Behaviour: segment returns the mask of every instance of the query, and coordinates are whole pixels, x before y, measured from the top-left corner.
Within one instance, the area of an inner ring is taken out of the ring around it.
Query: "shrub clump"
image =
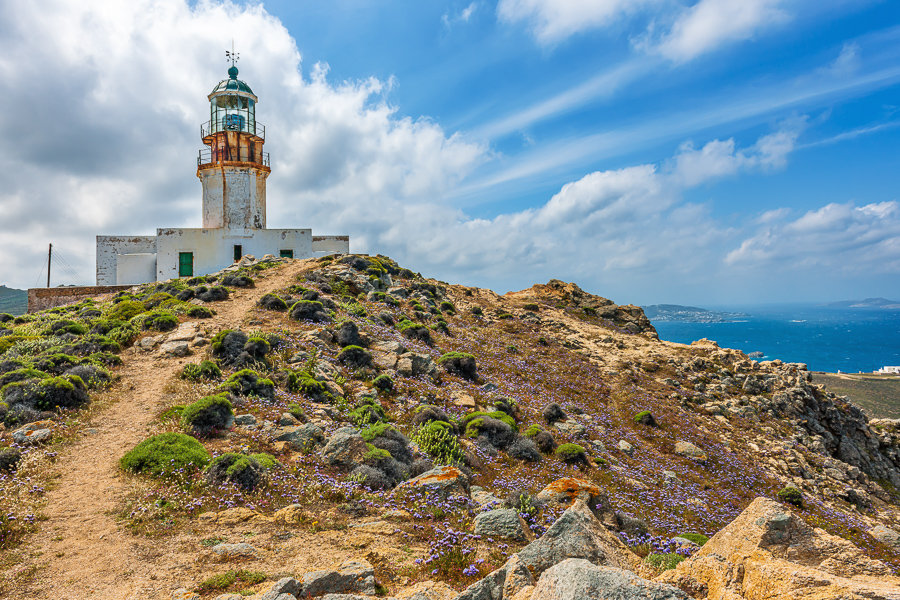
[[[222,285],[231,287],[250,288],[255,287],[254,282],[250,277],[239,275],[227,275],[221,279]]]
[[[193,381],[198,381],[202,379],[212,381],[221,378],[222,374],[221,370],[214,362],[206,360],[199,364],[193,363],[189,363],[184,366],[180,375],[181,378]]]
[[[65,319],[61,319],[51,323],[48,331],[51,335],[60,336],[66,334],[78,335],[79,336],[87,333],[88,329],[84,324],[71,320]]]
[[[453,465],[461,462],[463,458],[463,451],[456,436],[453,432],[449,423],[437,420],[429,422],[414,433],[412,439],[422,451],[431,456],[435,464]]]
[[[201,594],[210,594],[219,591],[226,591],[239,586],[243,588],[255,585],[266,580],[267,576],[264,572],[244,570],[230,570],[224,573],[218,574],[211,577],[200,583],[196,591]]]
[[[456,436],[459,431],[457,426],[447,414],[447,413],[440,408],[436,406],[426,404],[416,408],[415,413],[412,420],[412,424],[417,427],[420,427],[434,421],[443,422]]]
[[[245,490],[252,491],[262,482],[265,470],[255,458],[241,454],[231,453],[226,453],[215,458],[208,466],[206,472],[206,479],[208,483],[213,484],[232,483]]]
[[[376,400],[369,398],[365,398],[357,407],[350,411],[349,416],[352,422],[359,427],[364,427],[371,424],[378,423],[385,420],[386,415],[382,406]]]
[[[214,302],[227,300],[229,296],[229,292],[225,287],[219,286],[215,286],[208,288],[205,286],[200,286],[195,291],[195,296],[204,302]]]
[[[263,378],[255,371],[251,369],[244,369],[231,375],[222,385],[221,389],[242,396],[256,396],[271,401],[275,401],[275,385],[271,380]]]
[[[459,352],[449,352],[442,355],[437,362],[443,366],[449,373],[458,375],[466,379],[473,380],[477,380],[477,367],[475,357],[471,354]]]
[[[433,342],[430,331],[426,326],[403,318],[398,324],[398,328],[402,335],[410,339],[418,340],[430,345]]]
[[[271,293],[267,293],[261,297],[258,303],[259,306],[267,310],[285,312],[288,308],[287,303],[280,297]]]
[[[393,390],[394,383],[392,378],[386,374],[381,374],[373,380],[373,386],[377,389],[384,392],[389,392]]]
[[[188,435],[170,432],[153,436],[141,442],[120,460],[120,467],[124,470],[134,473],[146,473],[156,476],[160,476],[187,469],[199,469],[205,466],[209,460],[209,454],[200,442]]]
[[[658,427],[657,422],[653,416],[649,411],[641,411],[634,416],[634,420],[635,424],[643,425],[651,427]]]
[[[371,367],[373,363],[372,355],[362,347],[354,345],[344,347],[337,357],[338,362],[352,369]]]
[[[568,464],[587,464],[587,458],[585,449],[577,444],[567,443],[559,446],[556,450],[556,455],[559,459]]]
[[[211,342],[211,352],[213,358],[219,360],[223,366],[230,366],[238,368],[255,366],[258,362],[268,367],[267,355],[271,349],[271,344],[262,337],[250,337],[244,332],[237,330],[222,330],[215,335]]]
[[[801,491],[795,487],[788,486],[784,488],[777,493],[778,498],[788,503],[801,508],[803,507],[803,499]]]
[[[508,446],[506,451],[509,456],[517,459],[532,462],[537,462],[541,460],[541,456],[535,443],[532,439],[523,436],[519,436]]]
[[[669,553],[650,553],[645,559],[646,563],[658,572],[669,570],[676,568],[678,564],[685,560],[685,557],[675,552],[671,552]]]
[[[546,422],[550,424],[564,420],[566,415],[558,403],[550,403],[543,409],[542,414]]]
[[[15,471],[21,458],[21,453],[20,449],[7,447],[0,449],[0,472],[10,473]]]
[[[182,425],[196,434],[206,436],[218,430],[229,428],[233,415],[232,405],[226,395],[207,396],[196,402],[186,406],[182,412]]]
[[[153,330],[162,332],[174,330],[177,327],[179,322],[177,317],[173,314],[163,311],[154,311],[141,316],[143,330]]]
[[[679,537],[684,538],[698,546],[702,546],[709,541],[708,537],[702,534],[696,533],[685,533],[678,536]]]
[[[289,316],[291,319],[300,321],[303,320],[317,322],[326,322],[331,320],[331,316],[324,306],[322,302],[310,300],[300,300],[292,305],[290,309]]]
[[[108,312],[106,316],[109,320],[128,321],[146,311],[144,304],[133,300],[125,300],[114,305]]]
[[[40,411],[47,411],[62,408],[79,408],[88,404],[90,400],[86,386],[82,379],[75,375],[68,376],[64,375],[59,377],[50,377],[42,379],[23,381],[6,385],[2,391],[3,400],[9,407],[11,412],[15,412],[17,407],[28,408]]]
[[[192,306],[187,310],[186,315],[191,318],[209,318],[213,316],[214,312],[210,309],[205,307],[199,306]]]

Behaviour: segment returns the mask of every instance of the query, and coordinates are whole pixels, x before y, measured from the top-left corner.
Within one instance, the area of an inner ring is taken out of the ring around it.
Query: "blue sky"
[[[268,126],[267,147],[274,159],[268,199],[270,227],[312,227],[315,233],[350,234],[354,251],[386,254],[429,276],[506,292],[558,277],[619,302],[706,304],[832,300],[870,296],[900,297],[900,3],[887,1],[719,0],[509,0],[465,2],[374,2],[368,1],[231,3],[139,0],[110,9],[107,2],[40,1],[0,6],[0,36],[9,50],[0,57],[0,73],[9,102],[22,109],[0,116],[7,136],[0,163],[8,183],[0,192],[0,244],[11,258],[0,266],[0,282],[20,288],[36,285],[47,243],[53,241],[76,273],[58,284],[92,281],[94,235],[148,233],[161,226],[199,226],[200,185],[192,172],[207,93],[225,74],[224,50],[235,40],[242,77],[260,97],[259,118]]]

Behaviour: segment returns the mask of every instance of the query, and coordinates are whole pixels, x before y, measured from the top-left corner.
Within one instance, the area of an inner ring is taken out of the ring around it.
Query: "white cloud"
[[[472,2],[472,3],[455,15],[451,15],[450,11],[444,14],[441,19],[443,24],[449,29],[454,23],[461,22],[468,22],[478,7],[478,2]]]
[[[626,15],[639,11],[645,6],[659,3],[662,0],[500,0],[497,9],[498,18],[502,21],[512,22],[527,21],[540,44],[554,44],[574,34],[588,30],[607,26]]]
[[[789,18],[781,7],[785,0],[701,0],[685,10],[678,16],[669,33],[664,36],[657,48],[660,53],[669,58],[679,62],[688,61],[725,43],[751,38],[763,28],[784,22]]]

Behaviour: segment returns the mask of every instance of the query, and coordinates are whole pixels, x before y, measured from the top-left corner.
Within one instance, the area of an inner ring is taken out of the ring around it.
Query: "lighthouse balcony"
[[[265,167],[270,167],[270,160],[268,152],[255,153],[250,151],[253,147],[243,147],[239,148],[227,147],[216,151],[206,148],[199,150],[197,166],[200,168],[208,165],[228,163],[251,163]]]
[[[254,142],[265,141],[265,126],[255,120],[254,116],[244,113],[231,113],[226,114],[215,120],[211,120],[205,123],[201,124],[201,138],[205,144],[211,144],[215,138],[216,134],[224,132],[239,132],[249,134],[250,140]]]

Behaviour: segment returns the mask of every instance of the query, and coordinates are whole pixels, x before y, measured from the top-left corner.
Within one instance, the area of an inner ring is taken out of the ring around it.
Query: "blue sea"
[[[701,338],[713,339],[722,347],[739,349],[746,353],[763,352],[765,357],[757,359],[807,363],[810,370],[830,372],[870,372],[888,365],[900,365],[900,310],[832,308],[807,304],[761,306],[705,306],[709,310],[746,314],[745,320],[723,323],[653,322],[661,339],[686,344]]]

